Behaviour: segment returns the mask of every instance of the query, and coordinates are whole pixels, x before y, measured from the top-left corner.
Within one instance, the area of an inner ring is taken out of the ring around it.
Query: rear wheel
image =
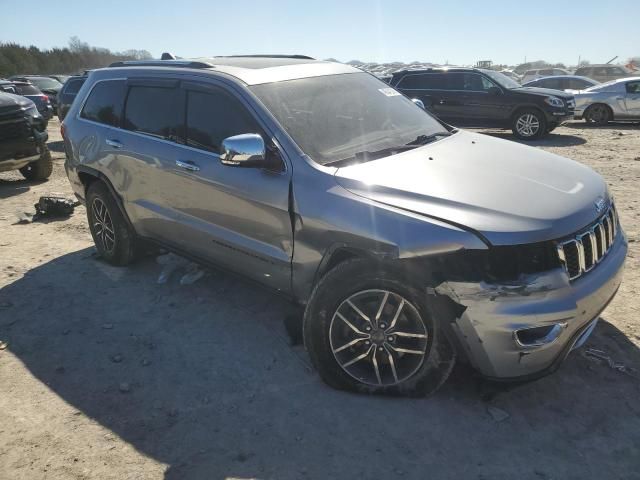
[[[514,116],[512,122],[512,132],[517,138],[525,140],[532,140],[537,139],[543,136],[547,133],[547,124],[545,116],[539,110],[533,109],[524,109],[517,112]]]
[[[40,158],[36,161],[30,163],[19,169],[20,173],[29,181],[40,181],[48,179],[53,171],[53,161],[50,152],[46,145],[41,147]]]
[[[137,242],[136,235],[129,226],[115,200],[106,185],[100,181],[96,181],[88,187],[86,199],[87,215],[91,234],[99,254],[109,263],[120,266],[129,264],[136,258],[137,250]]]
[[[448,377],[455,363],[455,353],[430,314],[426,301],[426,293],[406,284],[405,276],[391,268],[382,268],[367,261],[358,259],[344,262],[329,272],[316,286],[305,312],[303,332],[305,345],[313,363],[325,382],[335,388],[360,392],[423,396],[434,392]]]
[[[595,104],[588,107],[584,114],[584,118],[587,123],[593,123],[597,125],[606,125],[612,118],[612,114],[611,110],[607,105],[601,104]]]

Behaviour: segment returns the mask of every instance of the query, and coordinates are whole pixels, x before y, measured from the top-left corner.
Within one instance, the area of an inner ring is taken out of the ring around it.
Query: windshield
[[[501,86],[508,89],[520,88],[521,85],[509,77],[499,72],[491,70],[480,70]]]
[[[36,85],[40,89],[61,89],[62,84],[56,80],[50,78],[42,77],[29,77],[28,80],[32,83]]]
[[[616,80],[611,81],[595,85],[585,89],[585,91],[597,91],[606,90],[610,87],[615,85],[619,83],[621,83]]]
[[[355,73],[298,79],[254,86],[251,88],[303,151],[316,162],[324,165],[352,159],[365,160],[393,154],[396,148],[414,148],[433,139],[439,134],[449,135],[445,127],[406,97],[368,73]]]

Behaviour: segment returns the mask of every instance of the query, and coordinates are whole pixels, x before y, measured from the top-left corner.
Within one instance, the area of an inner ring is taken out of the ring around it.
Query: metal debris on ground
[[[606,364],[612,369],[631,376],[636,377],[633,373],[635,369],[627,366],[620,362],[616,362],[608,355],[604,351],[593,348],[588,348],[584,351],[584,355],[602,361]]]
[[[42,217],[50,217],[54,218],[59,217],[68,217],[73,213],[76,206],[80,205],[80,202],[60,196],[42,196],[34,206],[36,210],[36,213],[33,217],[33,221],[35,221]]]
[[[197,264],[172,253],[167,253],[156,258],[157,263],[163,266],[162,270],[157,281],[158,284],[166,284],[175,271],[179,269],[184,269],[185,271],[180,280],[180,285],[191,285],[197,281],[205,275],[205,271]]]

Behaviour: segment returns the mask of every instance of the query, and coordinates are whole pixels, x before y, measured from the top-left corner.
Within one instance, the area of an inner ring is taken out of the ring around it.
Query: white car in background
[[[594,123],[598,125],[603,125],[613,120],[640,120],[640,76],[615,80],[583,90],[573,91],[568,89],[568,93],[573,93],[575,98],[575,119],[584,118],[586,122]]]
[[[546,68],[540,69],[529,70],[525,72],[521,80],[521,83],[524,84],[533,80],[540,78],[553,76],[564,75],[570,75],[569,71],[559,68]]]

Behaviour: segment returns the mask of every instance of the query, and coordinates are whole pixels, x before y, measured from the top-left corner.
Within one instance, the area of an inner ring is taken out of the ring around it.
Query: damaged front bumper
[[[613,298],[622,280],[623,267],[627,249],[627,240],[623,232],[616,239],[606,257],[593,270],[574,281],[570,281],[566,272],[560,268],[540,274],[522,276],[518,281],[505,284],[486,283],[444,282],[434,289],[436,294],[447,296],[461,307],[459,316],[453,320],[451,326],[472,365],[486,377],[516,380],[534,378],[555,370],[573,348],[580,346],[592,331],[599,315]]]

